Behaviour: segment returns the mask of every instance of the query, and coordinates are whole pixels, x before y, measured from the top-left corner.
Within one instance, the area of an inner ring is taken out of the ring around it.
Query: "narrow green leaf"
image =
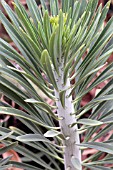
[[[98,23],[97,31],[98,31],[105,19],[108,11],[109,10],[110,2],[109,0],[104,7],[103,7],[100,19]]]
[[[94,142],[96,140],[108,133],[113,129],[113,125],[112,124],[108,124],[105,128],[100,131],[93,139]]]
[[[45,67],[45,71],[46,71],[49,78],[55,89],[58,90],[55,78],[53,72],[53,70],[51,64],[50,57],[47,50],[44,50],[42,53],[41,57],[41,61],[43,65],[44,69]]]
[[[33,96],[31,97],[36,97],[36,95],[38,100],[38,96],[35,90],[36,89],[33,89],[30,83],[26,80],[25,79],[25,78],[15,72],[14,72],[11,70],[7,68],[2,68],[1,70],[0,68],[0,73],[9,77],[10,79],[10,77],[14,79],[16,81],[25,89],[26,89],[29,94]],[[24,95],[25,97],[25,94]],[[27,96],[26,97],[27,99]]]
[[[49,140],[47,139],[43,136],[39,134],[27,134],[25,135],[19,136],[16,138],[18,141],[25,142],[43,142],[50,143],[50,144],[60,148],[60,146],[53,143]],[[61,146],[61,148],[62,148],[62,147]]]
[[[85,10],[85,9],[87,5],[87,0],[82,0],[81,3],[80,9],[79,16],[81,16]]]
[[[10,83],[10,81],[9,81],[3,77],[0,77],[0,79],[1,83],[0,84],[1,84],[9,88],[10,89],[22,97],[25,98],[27,97],[27,95],[17,87],[16,88],[17,85],[12,84],[14,83]]]
[[[0,141],[1,141],[9,137],[11,137],[9,136],[13,134],[13,131],[10,132],[1,136],[0,137]]]
[[[15,0],[15,10],[19,19],[20,19],[20,21],[24,28],[30,36],[30,38],[31,36],[33,40],[37,42],[34,32],[32,24],[25,10],[21,4],[20,4],[18,0]]]
[[[96,165],[99,164],[97,165],[108,164],[112,164],[113,163],[112,159],[113,161],[113,157],[111,155],[110,158],[105,158],[101,160],[95,161],[94,161],[86,164],[89,165]]]
[[[31,54],[32,53],[34,57],[37,62],[37,63],[40,68],[40,62],[39,61],[41,54],[43,48],[37,43],[39,42],[33,42],[35,41],[31,38],[33,37],[31,37],[27,34],[21,29],[20,30],[20,31],[22,35],[25,39],[28,44],[28,46],[31,50]]]
[[[51,148],[49,143],[44,143],[44,146],[42,142],[42,144],[38,142],[36,143],[38,144],[36,144],[29,142],[22,142],[24,143],[31,147],[35,148],[35,150],[42,151],[40,152],[51,156],[55,158],[56,159],[58,159],[59,158],[56,152],[55,153],[56,149],[54,146],[51,147],[53,148]],[[9,133],[9,129],[2,127],[0,127],[1,134],[8,133]],[[18,134],[17,132],[15,133],[20,135],[24,135],[25,134],[22,130],[20,134],[20,129]],[[15,140],[17,136],[17,135],[16,136],[12,135],[11,134],[10,138]],[[35,131],[36,135],[37,134],[41,133],[39,131]],[[30,128],[31,126],[30,127],[31,122],[30,122],[28,127]],[[47,148],[49,148],[50,150],[49,152]],[[48,147],[46,148],[45,149],[45,145]],[[17,150],[18,154],[19,152],[18,151],[20,150]],[[19,147],[14,148],[16,149]],[[62,160],[61,157],[60,160]],[[53,149],[55,148],[55,150]],[[26,156],[27,158],[27,155]]]
[[[61,63],[62,51],[62,41],[63,31],[64,21],[63,17],[63,13],[60,9],[59,16],[59,22],[58,20],[59,24],[58,31],[58,35],[55,36],[58,36],[58,53],[59,63]],[[57,39],[56,38],[56,40],[57,40]]]
[[[12,157],[12,155],[9,156],[0,160],[0,166],[6,165]]]
[[[50,141],[43,136],[39,134],[25,134],[27,135],[18,136],[16,139],[22,142],[37,142],[35,141],[39,142],[40,141],[47,142],[51,143],[51,141]]]
[[[112,77],[113,77],[112,71],[113,67],[113,63],[110,64],[110,65],[106,67],[106,68],[93,82],[86,90],[85,88],[85,92],[83,88],[83,91],[79,92],[81,93],[77,95],[80,97],[78,97],[79,99],[89,92],[90,91],[95,87],[102,82],[103,82],[108,79]],[[75,88],[75,87],[74,87],[71,92],[70,94],[72,94],[72,93]],[[76,102],[78,99],[76,100],[75,98]],[[74,85],[76,86],[76,84]]]
[[[38,121],[34,118],[31,116],[27,114],[23,111],[11,108],[7,107],[0,107],[0,113],[3,114],[15,116],[22,118],[26,120],[28,120],[36,124],[44,127],[50,129],[59,129],[59,127],[51,127],[47,125],[42,122],[40,121],[42,120]]]
[[[39,21],[38,25],[38,29],[39,35],[40,38],[39,38],[42,43],[43,47],[43,49],[48,49],[48,45],[45,37],[45,33],[42,25]]]
[[[106,44],[109,40],[112,35],[112,28],[111,30],[113,18],[111,18],[102,32],[99,36],[97,40],[94,44],[92,48],[88,54],[85,58],[82,63],[77,71],[78,72],[79,69],[79,72],[80,73],[82,68],[84,68],[85,71],[86,67],[86,65],[87,67],[89,63],[89,67],[90,66],[92,59],[93,57],[94,59],[94,54],[95,56],[96,58],[97,54],[96,56],[95,53],[96,55],[99,49],[102,50],[105,46]],[[77,73],[75,73],[77,74],[79,74]]]
[[[83,108],[78,111],[75,113],[79,112],[81,113],[77,116],[80,117],[81,116],[89,110],[94,107],[97,106],[104,101],[106,101],[113,100],[113,95],[106,95],[99,98],[96,98],[94,99],[86,105],[85,104],[84,109]],[[84,110],[82,111],[81,112],[82,109]]]
[[[48,131],[43,135],[46,137],[55,137],[61,134],[62,133],[54,130],[50,130]]]
[[[74,39],[76,39],[75,36],[77,32],[79,26],[81,22],[81,19],[78,20],[78,21],[73,27],[69,36],[69,38],[66,44],[65,55],[64,53],[65,59],[65,64],[68,62],[69,54],[70,51],[72,47],[71,48],[73,40]]]
[[[13,165],[12,166],[12,167],[21,168],[23,168],[27,170],[43,170],[39,168],[25,163],[13,161],[8,162]]]
[[[8,145],[3,147],[3,148],[0,149],[0,154],[2,154],[11,149],[12,149],[18,145],[18,142],[14,142],[14,143]]]
[[[33,103],[37,104],[40,108],[41,109],[45,111],[49,114],[54,118],[57,120],[58,120],[58,117],[56,116],[55,115],[52,111],[50,106],[46,103],[34,100],[35,99],[26,99],[25,102],[29,103]]]
[[[44,0],[40,0],[42,6],[46,11],[47,8]]]
[[[42,15],[41,11],[37,5],[35,0],[26,0],[28,7],[32,17],[37,28],[38,28],[38,22],[40,21],[42,24]]]
[[[28,71],[29,67],[26,65],[26,61],[23,62],[22,60],[24,59],[20,59],[22,58],[17,54],[12,53],[8,50],[6,50],[6,47],[2,47],[1,45],[0,50],[0,56],[1,54],[0,59],[1,57],[2,56],[8,58],[6,59],[11,59],[15,61],[19,64],[22,69],[23,67],[23,69]],[[32,66],[31,64],[31,68],[32,70]],[[7,64],[7,65],[11,66],[8,64]],[[18,56],[18,57],[17,58],[17,56]],[[33,70],[34,70],[34,69],[33,68]]]
[[[91,165],[86,165],[86,167],[90,168],[92,170],[111,170],[111,168],[100,166],[91,166],[93,165],[89,166]]]
[[[14,103],[16,103],[26,110],[27,112],[33,116],[38,120],[37,113],[36,109],[32,106],[29,104],[25,102],[24,101],[22,97],[20,96],[14,91],[8,87],[4,85],[0,84],[0,88],[2,88],[0,90],[7,96],[12,100],[16,102]],[[13,96],[12,94],[13,92]]]
[[[73,27],[77,21],[79,15],[80,9],[80,2],[78,1],[77,0],[74,4],[73,10],[72,19],[71,28],[73,28]]]
[[[65,97],[66,91],[67,90],[62,90],[64,91],[60,91],[59,94],[60,100],[63,108],[65,108],[65,101],[66,95]]]
[[[0,38],[0,43],[1,47],[0,51],[1,49],[1,54],[2,56],[4,52],[5,53],[4,56],[5,58],[5,56],[9,59],[15,60],[24,70],[28,71],[29,67],[34,71],[35,71],[34,67],[31,65],[33,64],[31,64],[21,55],[8,43],[4,41],[4,40]],[[39,50],[37,49],[39,48],[37,48],[35,43],[33,43],[33,42],[29,37],[29,41],[32,42],[29,44],[33,44],[32,45],[38,53]],[[37,58],[40,54],[39,52],[37,56]],[[9,65],[8,63],[7,65]]]
[[[49,41],[51,33],[50,22],[50,20],[49,15],[47,10],[44,15],[43,21],[43,25],[46,38],[47,44],[49,44]]]
[[[66,0],[62,0],[62,9],[64,13],[67,13],[69,8],[70,1]]]
[[[14,42],[18,47],[18,48],[21,52],[23,56],[27,59],[28,63],[29,61],[32,66],[33,64],[33,66],[36,71],[40,69],[38,68],[35,60],[32,54],[32,52],[25,39],[21,34],[21,32],[20,34],[21,29],[19,29],[13,26],[9,21],[3,14],[0,10],[0,20],[1,20],[9,35]]]
[[[28,74],[23,71],[21,71],[11,67],[8,67],[17,72],[19,72],[27,78],[27,81],[28,79],[31,85],[35,84],[43,93],[44,91],[44,94],[48,96],[50,98],[54,100],[56,100],[56,99],[51,93],[54,91],[52,90],[46,86],[45,85],[45,84],[41,82],[35,77]]]
[[[59,63],[58,58],[58,29],[60,28],[57,27],[51,36],[49,44],[49,51],[52,62],[57,73],[58,74],[59,74],[58,65],[58,61]]]
[[[55,2],[52,0],[50,0],[50,8],[51,16],[55,16]]]
[[[53,0],[55,1],[51,0],[50,1],[50,7],[51,15],[53,16],[57,16],[59,12],[59,5],[58,7],[59,3],[58,5],[58,0]]]
[[[113,154],[113,148],[111,144],[104,143],[100,142],[89,142],[87,143],[77,144],[77,145],[89,148],[92,148],[106,153]]]
[[[36,103],[40,102],[32,98],[30,99],[23,100],[26,102],[29,103]]]
[[[103,122],[96,120],[86,119],[85,118],[78,120],[77,123],[74,124],[80,124],[92,126],[98,126],[103,124]]]
[[[9,168],[12,168],[12,164],[10,164],[8,165],[0,166],[0,170],[5,170]]]
[[[25,156],[30,159],[30,160],[35,162],[39,165],[40,165],[45,168],[45,167],[49,169],[47,170],[55,170],[52,168],[46,163],[41,159],[36,156],[38,155],[34,153],[28,149],[23,146],[19,145],[15,148],[15,151],[19,153],[24,156]],[[9,144],[11,142],[4,141],[5,144]]]
[[[96,10],[98,4],[98,0],[94,0],[92,1],[91,12],[91,18],[94,14],[94,13]]]
[[[86,74],[83,76],[81,75],[75,85],[74,88],[78,88],[76,87],[78,86],[86,79],[88,78],[86,77],[93,75],[95,72],[95,74],[105,65],[102,65],[98,67],[93,69],[94,70],[89,69],[87,74]],[[71,78],[71,80],[75,77],[77,76],[73,75]]]
[[[14,12],[7,3],[3,0],[1,0],[1,3],[9,17],[14,24],[18,27],[22,26],[21,25],[21,24]]]
[[[25,163],[13,161],[10,161],[10,164],[12,164],[12,167],[20,168],[24,168],[28,170],[43,170],[39,168]]]
[[[64,84],[66,84],[67,78],[69,71],[69,69],[72,64],[72,63],[76,56],[82,49],[85,45],[86,44],[82,44],[82,46],[78,49],[77,50],[74,56],[70,58],[68,62],[65,67],[64,72]]]

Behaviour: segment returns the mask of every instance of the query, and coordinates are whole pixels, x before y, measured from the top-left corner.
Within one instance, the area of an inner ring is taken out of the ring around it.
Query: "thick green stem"
[[[63,70],[61,66],[60,71],[60,76],[57,76],[57,74],[55,74],[56,79],[57,83],[57,84],[59,91],[56,91],[55,89],[55,95],[58,99],[57,103],[56,101],[57,108],[57,112],[59,117],[63,119],[59,121],[59,122],[61,129],[61,131],[65,137],[65,140],[63,140],[63,145],[65,146],[64,153],[64,158],[65,170],[77,170],[73,165],[71,161],[72,156],[73,156],[81,162],[81,152],[79,148],[76,144],[76,143],[78,144],[80,143],[79,136],[77,129],[78,129],[77,125],[73,127],[70,127],[70,125],[76,122],[76,118],[75,115],[71,115],[71,113],[74,113],[74,107],[72,103],[72,96],[68,97],[69,93],[70,93],[70,89],[67,87],[70,87],[70,81],[68,77],[67,82],[65,86],[63,84]],[[65,107],[63,107],[59,98],[59,92],[66,89],[68,89],[65,94]]]

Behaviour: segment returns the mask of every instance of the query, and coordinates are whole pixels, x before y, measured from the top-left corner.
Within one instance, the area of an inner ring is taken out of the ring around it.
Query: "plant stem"
[[[65,170],[78,170],[73,165],[71,161],[72,156],[73,156],[81,162],[81,152],[79,148],[76,144],[76,143],[78,144],[80,143],[79,136],[77,129],[78,129],[77,125],[73,126],[75,127],[70,127],[70,125],[76,122],[76,118],[75,115],[71,115],[71,113],[74,113],[74,107],[72,103],[72,96],[68,97],[69,94],[71,89],[67,87],[70,87],[70,81],[68,77],[66,84],[67,85],[63,85],[63,69],[61,65],[59,68],[60,77],[55,73],[56,80],[59,91],[56,91],[55,89],[55,95],[59,100],[57,101],[56,101],[58,117],[63,119],[59,121],[59,124],[61,128],[61,131],[65,138],[65,140],[63,140],[63,145],[66,146],[64,150],[64,158]],[[65,97],[65,107],[62,106],[61,102],[59,98],[59,92],[63,90],[66,90]],[[79,170],[81,170],[80,168]]]

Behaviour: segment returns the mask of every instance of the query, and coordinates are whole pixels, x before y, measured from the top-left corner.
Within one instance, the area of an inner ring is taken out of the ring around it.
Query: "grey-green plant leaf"
[[[39,121],[35,120],[37,119],[27,114],[23,111],[18,110],[18,109],[11,108],[7,107],[9,108],[5,107],[0,107],[0,112],[1,114],[5,114],[19,117],[30,121],[35,123],[36,124],[37,124],[44,127],[52,129],[52,128],[55,129],[60,129],[57,127],[50,127],[42,122],[41,120]]]
[[[13,132],[13,131],[10,132],[5,134],[1,136],[0,137],[0,141],[1,141],[7,138],[14,133]]]
[[[43,136],[39,134],[27,134],[25,135],[19,136],[18,135],[17,140],[27,142],[32,142],[35,141],[33,142],[39,141],[37,142],[41,141],[46,142],[51,142]]]
[[[34,166],[23,163],[22,162],[10,161],[10,164],[12,164],[12,167],[20,168],[24,168],[28,170],[41,170],[41,169]]]
[[[10,161],[10,164],[12,164],[12,167],[20,168],[24,168],[28,170],[41,170],[41,169],[31,165],[25,163],[13,161]]]
[[[62,133],[54,130],[50,130],[48,131],[43,135],[46,137],[55,137],[59,135],[60,134]]]
[[[113,63],[110,64],[106,62],[113,51],[113,44],[107,45],[113,34],[113,17],[109,20],[104,29],[104,20],[109,9],[110,1],[103,6],[98,4],[98,0],[60,0],[39,0],[40,6],[37,5],[38,1],[34,0],[26,0],[28,6],[28,10],[23,6],[19,0],[14,0],[14,10],[3,0],[0,1],[8,16],[5,16],[0,10],[0,20],[18,50],[16,50],[4,40],[0,38],[0,94],[5,96],[12,100],[20,106],[22,110],[13,108],[1,101],[0,104],[0,114],[15,116],[20,121],[30,130],[29,134],[15,127],[3,127],[5,124],[0,123],[0,139],[4,146],[1,150],[1,154],[9,149],[13,149],[13,145],[15,145],[14,150],[23,156],[21,162],[10,161],[9,157],[5,159],[0,159],[0,169],[7,169],[11,167],[20,168],[28,170],[35,169],[39,170],[43,169],[48,170],[58,170],[65,169],[70,170],[72,165],[73,169],[81,170],[84,165],[86,169],[101,170],[113,169],[106,167],[106,164],[112,164],[113,150],[113,135],[111,135],[107,141],[95,142],[98,139],[113,129],[113,108],[112,104],[113,98]],[[81,108],[81,102],[84,96],[99,85],[106,80],[109,81],[93,99]],[[93,148],[99,151],[95,154],[90,156],[81,163],[81,157],[82,149]],[[86,132],[83,143],[79,143],[80,134]],[[87,111],[91,111],[90,117],[86,118],[82,117]],[[105,69],[97,76],[98,71],[105,66]],[[100,160],[99,157],[105,152],[106,156]],[[18,145],[11,143],[11,141],[20,141]],[[100,130],[102,124],[106,126]],[[29,165],[32,161],[36,164]],[[73,150],[77,154],[74,156]],[[64,165],[69,161],[69,165]],[[95,136],[93,134],[100,132]],[[79,141],[73,144],[71,144],[75,141]],[[52,140],[48,140],[49,136]],[[65,107],[65,102],[68,105]],[[64,167],[61,165],[63,163]]]
[[[46,72],[47,72],[49,78],[54,86],[55,89],[58,90],[57,86],[53,72],[51,65],[50,58],[50,57],[47,50],[44,50],[42,53],[41,57],[41,61],[43,65],[43,67],[44,67]]]
[[[111,170],[111,168],[100,166],[91,166],[93,165],[89,166],[87,164],[86,168],[87,167],[93,170]]]
[[[49,43],[49,53],[50,51],[51,60],[57,73],[59,74],[58,63],[58,61],[60,57],[58,53],[58,51],[61,49],[58,49],[58,43],[59,45],[58,41],[59,35],[58,36],[59,27],[56,27],[54,32],[52,33]]]
[[[12,157],[12,155],[9,156],[0,160],[0,166],[6,165]]]
[[[66,94],[66,90],[62,90],[64,91],[60,91],[59,94],[60,100],[63,108],[65,108],[65,100]]]
[[[81,164],[78,159],[73,156],[71,157],[71,161],[73,165],[76,170],[80,170],[81,168]]]
[[[1,148],[0,150],[0,154],[2,154],[11,149],[12,149],[18,145],[18,142],[14,142],[14,143],[8,145]]]
[[[103,124],[103,122],[96,120],[88,119],[82,118],[84,119],[80,119],[74,124],[71,125],[73,126],[77,124],[81,124],[91,126],[99,126]]]
[[[78,146],[83,146],[89,148],[93,148],[100,151],[111,154],[113,154],[113,149],[112,145],[108,143],[104,143],[100,142],[101,143],[97,142],[90,142],[86,143],[83,143]]]
[[[8,168],[12,168],[14,166],[11,164],[7,165],[1,166],[0,167],[1,170],[6,170]]]
[[[32,103],[34,103],[40,106],[40,109],[41,107],[43,111],[44,110],[54,118],[57,120],[58,120],[58,119],[52,111],[50,106],[47,104],[43,102],[37,101],[33,99],[26,99],[25,102]]]

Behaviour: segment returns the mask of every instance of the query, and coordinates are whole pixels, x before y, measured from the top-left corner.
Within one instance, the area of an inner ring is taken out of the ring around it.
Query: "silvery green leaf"
[[[43,135],[46,137],[54,137],[59,135],[60,134],[62,133],[54,130],[50,130],[48,131]]]
[[[76,157],[72,156],[71,159],[71,161],[73,165],[76,170],[80,170],[81,168],[81,163],[80,162]]]
[[[96,120],[88,119],[82,118],[84,119],[80,119],[74,124],[71,125],[73,126],[77,124],[81,124],[91,126],[99,126],[103,124],[103,122]]]

